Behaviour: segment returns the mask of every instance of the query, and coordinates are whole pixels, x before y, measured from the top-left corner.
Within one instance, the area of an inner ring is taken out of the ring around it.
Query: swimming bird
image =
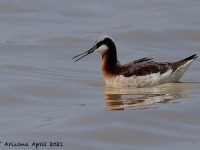
[[[73,57],[72,59],[76,58],[75,62],[88,55],[94,52],[99,52],[102,56],[102,72],[106,86],[109,87],[115,87],[119,88],[126,87],[133,87],[137,88],[144,87],[150,87],[166,83],[178,82],[179,80],[186,71],[191,64],[198,56],[195,54],[188,57],[179,61],[173,62],[156,62],[152,60],[153,58],[146,57],[124,64],[120,63],[117,58],[117,52],[116,47],[114,41],[110,36],[106,35],[101,35],[97,40],[92,47],[92,48],[87,51]]]

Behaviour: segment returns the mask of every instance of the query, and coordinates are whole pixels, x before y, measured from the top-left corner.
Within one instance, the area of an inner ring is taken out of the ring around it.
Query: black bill
[[[95,48],[96,47],[93,47],[87,51],[73,57],[72,59],[78,58],[75,60],[75,62],[90,54],[94,52]]]

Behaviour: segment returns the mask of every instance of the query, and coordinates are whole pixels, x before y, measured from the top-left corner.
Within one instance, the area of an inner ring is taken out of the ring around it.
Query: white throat
[[[104,44],[102,45],[98,48],[94,51],[96,51],[100,53],[101,54],[105,53],[108,49],[108,46]]]

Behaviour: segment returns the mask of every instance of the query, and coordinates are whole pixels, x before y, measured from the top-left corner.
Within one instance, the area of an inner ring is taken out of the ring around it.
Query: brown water
[[[98,36],[102,34],[110,34],[114,39],[118,49],[119,60],[124,62],[143,57],[154,57],[156,61],[175,61],[196,53],[200,55],[200,21],[199,17],[200,11],[200,1],[190,0],[175,0],[163,1],[151,0],[121,1],[117,0],[107,1],[73,0],[75,1],[51,0],[30,1],[12,0],[0,0],[0,7],[0,105],[0,149],[19,150],[36,149],[32,142],[45,142],[37,149],[44,150],[50,149],[65,150],[157,150],[163,149],[167,150],[188,149],[193,150],[200,149],[200,63],[199,58],[193,63],[188,71],[180,80],[184,83],[169,84],[147,89],[114,89],[105,87],[101,73],[101,59],[99,54],[93,54],[75,64],[71,58],[75,55],[86,50],[91,47]],[[5,142],[26,143],[30,146],[6,146]],[[50,147],[49,142],[59,142],[60,147]]]

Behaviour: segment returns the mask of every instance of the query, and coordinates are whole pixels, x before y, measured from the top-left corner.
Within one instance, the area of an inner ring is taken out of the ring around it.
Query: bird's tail
[[[172,63],[171,64],[172,67],[174,71],[181,66],[185,65],[187,62],[191,61],[191,62],[197,58],[198,57],[197,54],[193,54],[195,55],[192,55],[186,58],[176,62]],[[191,63],[190,62],[190,64],[191,64]]]
[[[183,62],[193,60],[197,58],[198,57],[197,54],[193,54],[195,55],[192,55],[178,62]]]

